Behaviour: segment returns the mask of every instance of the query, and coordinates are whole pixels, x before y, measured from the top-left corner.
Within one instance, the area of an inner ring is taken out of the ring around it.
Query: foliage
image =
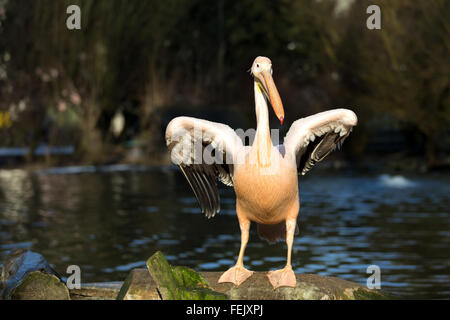
[[[5,146],[25,145],[34,147],[43,142],[55,145],[75,144],[79,153],[91,160],[101,160],[109,146],[127,140],[145,137],[149,146],[163,146],[160,111],[175,105],[206,106],[219,112],[226,106],[234,106],[253,121],[252,88],[247,71],[256,55],[271,56],[275,67],[274,76],[284,102],[289,122],[308,114],[339,106],[355,108],[360,118],[360,137],[369,137],[373,119],[386,124],[393,123],[420,133],[426,138],[428,159],[434,161],[438,143],[450,126],[449,93],[450,7],[446,0],[418,1],[375,1],[380,5],[382,14],[382,30],[366,29],[367,8],[373,1],[352,1],[348,10],[336,13],[337,0],[279,0],[243,1],[173,0],[162,1],[88,0],[35,0],[0,0],[0,111],[9,113],[12,126],[4,129],[0,143]],[[65,22],[67,18],[66,7],[73,4],[79,5],[82,12],[82,30],[67,30]],[[126,128],[120,139],[114,139],[109,130],[112,117],[119,110],[126,115]],[[358,142],[358,152],[364,152],[365,138]]]
[[[342,42],[341,60],[347,78],[355,90],[358,104],[364,106],[371,115],[382,116],[387,114],[400,123],[413,127],[421,132],[427,139],[427,154],[429,162],[433,162],[438,141],[443,138],[450,127],[450,60],[450,2],[443,0],[421,1],[379,1],[383,15],[382,30],[373,32],[361,32],[359,25],[353,24],[348,27],[346,40]],[[360,19],[365,18],[362,14],[371,1],[361,1],[352,8],[352,13]],[[358,40],[354,39],[354,34],[358,35]]]

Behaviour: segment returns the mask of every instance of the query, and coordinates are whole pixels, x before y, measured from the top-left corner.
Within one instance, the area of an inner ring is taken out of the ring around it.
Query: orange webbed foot
[[[251,276],[252,276],[254,272],[252,271],[247,270],[245,267],[241,266],[234,266],[222,274],[218,281],[220,283],[226,282],[230,282],[235,284],[236,288]]]
[[[267,274],[268,277],[270,282],[274,288],[275,291],[280,286],[296,287],[296,278],[291,266],[287,266],[284,268],[279,270],[271,271]]]

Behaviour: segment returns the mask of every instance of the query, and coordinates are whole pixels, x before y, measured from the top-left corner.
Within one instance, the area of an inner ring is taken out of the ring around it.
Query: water
[[[240,234],[236,216],[233,189],[225,187],[220,188],[222,211],[210,221],[200,214],[196,201],[181,173],[174,167],[155,168],[120,166],[102,167],[76,167],[53,169],[28,173],[22,170],[0,170],[0,261],[14,248],[27,248],[43,254],[61,275],[65,275],[66,267],[73,264],[81,266],[83,282],[108,281],[122,281],[133,268],[145,267],[145,260],[157,250],[161,250],[172,264],[190,266],[199,271],[224,271],[235,263],[240,244]],[[316,169],[300,180],[301,211],[299,219],[300,233],[294,241],[293,266],[295,272],[334,276],[366,285],[368,265],[377,265],[381,268],[381,288],[405,298],[450,299],[450,176],[442,174],[414,175],[363,174],[323,173]],[[253,223],[244,262],[252,270],[263,271],[280,268],[285,264],[286,248],[284,243],[270,245],[258,237]]]

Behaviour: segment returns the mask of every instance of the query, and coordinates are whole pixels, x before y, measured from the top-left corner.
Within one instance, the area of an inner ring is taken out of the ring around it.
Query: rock
[[[66,286],[59,278],[52,274],[47,274],[40,271],[33,271],[35,272],[28,273],[16,288],[11,293],[10,299],[13,300],[70,300],[69,292]]]
[[[77,289],[69,289],[70,296],[71,300],[115,300],[124,282],[99,282],[97,283],[91,283],[81,284],[81,288]]]
[[[133,269],[130,273],[124,282],[117,296],[117,300],[160,300],[160,298],[157,290],[157,286],[155,282],[146,269]]]
[[[371,290],[364,286],[348,281],[333,277],[328,277],[310,274],[297,274],[297,288],[281,287],[274,291],[268,280],[265,272],[256,272],[238,288],[229,283],[219,283],[217,282],[223,272],[200,272],[201,276],[210,284],[212,290],[225,294],[229,299],[238,300],[244,300],[248,299],[253,300],[362,300],[385,299],[394,299],[395,297],[381,290]],[[159,300],[157,285],[146,269],[134,269],[128,278],[134,279],[127,286],[132,293],[129,299],[142,300]],[[117,297],[123,299],[123,293],[121,297]]]
[[[7,256],[2,269],[1,277],[1,281],[3,289],[0,293],[0,297],[4,299],[45,300],[66,300],[70,299],[68,290],[66,286],[61,280],[60,276],[56,272],[48,263],[43,256],[37,253],[22,249],[18,249]]]
[[[296,274],[297,283],[296,288],[286,287],[281,287],[274,290],[267,278],[266,272],[256,272],[242,284],[237,289],[232,283],[216,283],[222,273],[220,272],[211,272],[207,278],[213,284],[213,289],[226,294],[230,299],[257,300],[355,300],[378,299],[392,299],[392,296],[380,290],[371,290],[364,286],[345,280],[333,277],[328,277],[311,274]]]
[[[296,288],[281,287],[274,291],[267,277],[266,272],[256,272],[237,288],[232,283],[217,283],[223,272],[203,272],[199,274],[189,268],[181,267],[171,267],[161,253],[157,252],[147,261],[148,271],[144,269],[134,269],[125,282],[119,294],[118,299],[198,299],[207,299],[226,298],[236,300],[350,300],[396,299],[396,297],[381,290],[369,289],[365,286],[338,278],[309,274],[296,274],[297,284]],[[206,293],[200,289],[207,289]]]
[[[164,300],[224,300],[228,298],[225,294],[212,290],[208,282],[203,276],[195,272],[193,269],[179,266],[175,267],[171,267],[161,252],[158,251],[146,261],[147,266],[151,276],[155,282],[161,299]]]

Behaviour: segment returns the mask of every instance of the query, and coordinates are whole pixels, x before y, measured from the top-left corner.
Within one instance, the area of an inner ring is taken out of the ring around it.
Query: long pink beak
[[[271,73],[270,73],[266,71],[261,72],[263,80],[262,83],[267,94],[268,98],[277,117],[280,121],[281,124],[283,124],[285,113],[284,115],[284,110],[282,102],[279,94],[273,79]]]

